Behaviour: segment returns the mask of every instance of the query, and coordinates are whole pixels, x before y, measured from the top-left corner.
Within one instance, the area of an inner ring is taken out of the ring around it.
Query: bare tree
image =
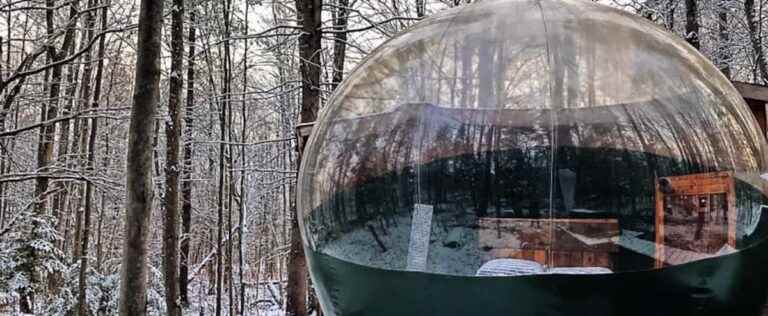
[[[180,299],[185,306],[189,304],[188,290],[189,282],[190,246],[190,240],[192,205],[192,194],[193,190],[191,180],[193,159],[192,134],[194,104],[195,74],[195,45],[196,39],[195,8],[189,9],[189,31],[188,40],[189,44],[187,76],[187,81],[186,112],[184,117],[185,123],[185,134],[188,139],[184,144],[183,154],[184,168],[184,179],[181,184],[182,214],[182,228],[181,253],[180,258],[181,260],[179,282],[180,294]]]
[[[165,183],[165,204],[163,246],[163,264],[165,287],[165,295],[167,315],[172,316],[181,316],[181,309],[179,298],[179,280],[178,225],[180,212],[179,207],[179,176],[180,172],[179,159],[181,132],[182,128],[181,107],[183,84],[182,73],[183,69],[183,30],[184,0],[174,0],[172,9],[171,40],[171,66],[170,70],[168,112],[170,119],[165,121],[166,148]]]
[[[761,21],[756,18],[755,13],[754,0],[744,0],[744,8],[747,21],[747,25],[749,30],[749,36],[755,58],[755,63],[763,82],[764,83],[768,84],[768,66],[766,63],[765,56],[760,33],[760,27]]]
[[[332,84],[332,88],[334,91],[343,79],[346,54],[347,34],[347,28],[349,12],[349,0],[338,0],[338,6],[335,11],[334,28],[333,71]]]
[[[730,51],[730,37],[728,28],[729,18],[729,9],[726,1],[719,1],[719,5],[716,7],[718,18],[718,35],[717,58],[719,68],[727,78],[731,79],[731,74],[730,61],[732,57]]]
[[[321,75],[320,60],[321,43],[322,35],[320,28],[322,23],[321,18],[322,0],[296,0],[297,17],[302,26],[302,34],[299,39],[300,72],[302,81],[300,119],[300,123],[315,122],[320,106],[320,79]],[[292,211],[291,221],[290,250],[287,269],[288,275],[287,298],[286,311],[288,315],[303,316],[307,315],[307,305],[306,298],[308,290],[307,265],[298,228],[298,215],[294,207]]]
[[[57,114],[60,91],[60,85],[62,73],[62,66],[58,65],[51,69],[50,81],[45,84],[48,92],[49,100],[41,106],[40,119],[41,123],[55,118]],[[41,125],[38,141],[37,158],[37,164],[38,172],[45,172],[53,154],[53,147],[55,131],[55,125]],[[70,15],[65,37],[61,47],[58,51],[52,43],[45,48],[48,60],[52,63],[56,63],[63,59],[73,41],[74,28],[77,17],[77,1],[70,3]],[[37,177],[34,196],[35,202],[35,214],[40,215],[46,214],[46,201],[48,193],[48,177]],[[34,313],[35,290],[31,287],[23,292],[23,296],[20,302],[20,310],[24,313]],[[53,0],[46,0],[46,6],[50,8],[45,11],[46,33],[48,38],[54,38],[54,19]],[[35,284],[40,283],[39,276],[33,270],[37,264],[36,255],[37,250],[31,246],[28,250],[31,259],[26,270],[32,278],[31,282]],[[32,229],[32,235],[36,235],[39,227],[36,223]],[[50,79],[46,75],[46,80]]]
[[[228,132],[227,125],[230,100],[231,68],[231,56],[229,36],[230,34],[230,13],[231,4],[230,0],[221,1],[223,14],[224,30],[224,50],[222,58],[223,67],[222,72],[221,93],[219,105],[219,119],[220,135],[219,152],[219,177],[217,201],[217,261],[216,284],[216,316],[221,315],[223,309],[222,304],[223,284],[225,276],[224,263],[225,250],[223,228],[224,230],[224,209],[227,208],[225,199],[225,185],[228,172],[225,172],[227,164],[225,160],[228,146],[226,146]],[[228,208],[231,212],[231,207]]]
[[[88,248],[90,236],[91,219],[94,185],[90,181],[86,183],[85,193],[83,229],[81,243],[81,251],[78,301],[78,316],[84,316],[88,315],[86,288],[87,288],[88,258]],[[104,63],[105,38],[103,37],[99,40],[98,53],[98,58],[96,74],[94,81],[94,89],[93,100],[91,106],[92,109],[98,109],[102,92],[102,82]],[[90,119],[90,124],[88,137],[87,170],[93,172],[94,168],[96,151],[96,141],[98,129],[98,119],[95,117]],[[107,9],[106,5],[101,11],[101,30],[106,29],[107,21]],[[93,26],[95,17],[93,13],[89,13],[88,24]],[[89,0],[90,7],[94,7],[97,0]],[[89,30],[89,37],[93,36],[92,30]]]
[[[139,18],[142,22],[139,26],[133,100],[127,152],[126,187],[126,208],[123,250],[119,304],[119,315],[146,315],[147,285],[147,268],[146,263],[148,252],[147,245],[154,188],[152,184],[152,125],[147,123],[153,121],[156,112],[159,96],[161,40],[164,1],[141,0]]]
[[[248,201],[245,182],[246,176],[246,151],[245,146],[240,146],[240,166],[241,170],[240,174],[239,193],[240,197],[238,222],[239,226],[238,233],[238,280],[240,284],[239,293],[239,315],[245,312],[246,289],[244,277],[244,249],[243,236],[247,226],[245,215]],[[248,121],[246,95],[248,87],[248,70],[249,66],[248,62],[249,46],[249,42],[247,38],[249,23],[249,4],[246,0],[245,6],[244,19],[244,34],[246,38],[244,41],[244,52],[242,60],[242,84],[241,91],[242,95],[241,112],[241,119],[242,119],[240,140],[243,144],[247,142],[247,129]]]

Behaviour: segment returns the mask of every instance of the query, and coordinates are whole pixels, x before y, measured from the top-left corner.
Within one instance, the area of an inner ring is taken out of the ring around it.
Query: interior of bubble
[[[749,111],[731,84],[702,56],[679,39],[636,17],[582,1],[490,1],[443,13],[384,44],[347,79],[323,111],[306,149],[299,178],[299,206],[303,239],[310,250],[367,267],[480,277],[549,274],[599,274],[661,269],[734,253],[760,243],[766,235],[765,141]]]

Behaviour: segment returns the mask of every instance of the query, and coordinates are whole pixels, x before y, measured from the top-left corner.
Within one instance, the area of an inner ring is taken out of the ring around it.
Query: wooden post
[[[727,180],[728,190],[726,195],[727,203],[728,238],[728,245],[736,249],[736,238],[737,216],[737,209],[735,191],[735,180],[731,173]]]
[[[664,202],[665,196],[661,191],[658,179],[657,177],[655,180],[656,203],[655,224],[655,230],[656,256],[655,269],[663,268],[664,263],[665,259],[664,248]]]
[[[768,103],[764,103],[764,112],[765,126],[762,126],[762,130],[761,131],[764,137],[766,137],[768,140]]]

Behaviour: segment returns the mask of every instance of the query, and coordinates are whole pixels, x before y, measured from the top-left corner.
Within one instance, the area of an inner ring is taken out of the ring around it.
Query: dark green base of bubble
[[[768,293],[768,243],[764,242],[734,254],[656,270],[599,275],[538,275],[518,277],[473,277],[387,270],[367,267],[347,262],[307,249],[311,273],[325,314],[331,316],[351,316],[466,315],[545,316],[597,316],[601,315],[640,316],[662,315],[679,316],[691,315],[702,316],[743,316],[760,315]]]

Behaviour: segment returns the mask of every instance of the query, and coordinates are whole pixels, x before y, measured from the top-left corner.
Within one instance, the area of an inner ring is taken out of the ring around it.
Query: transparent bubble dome
[[[488,277],[551,274],[604,274],[661,269],[737,254],[761,243],[766,236],[766,164],[766,143],[752,114],[730,82],[704,57],[679,38],[636,16],[586,1],[538,1],[488,0],[438,13],[382,45],[349,76],[323,110],[308,142],[299,175],[298,214],[307,251],[361,266],[390,271],[414,271],[442,275]]]

